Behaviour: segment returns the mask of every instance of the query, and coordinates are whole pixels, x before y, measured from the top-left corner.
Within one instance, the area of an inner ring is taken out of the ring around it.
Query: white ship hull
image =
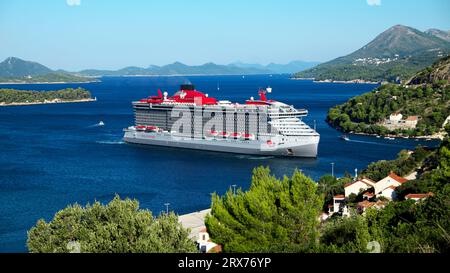
[[[283,142],[276,142],[269,144],[265,141],[259,140],[243,140],[216,138],[198,139],[186,137],[175,136],[169,133],[151,132],[143,132],[125,129],[124,141],[128,143],[159,146],[181,148],[230,153],[267,156],[278,156],[301,157],[313,158],[317,157],[318,145],[320,137],[308,135],[302,136],[297,136],[292,141],[288,140]]]

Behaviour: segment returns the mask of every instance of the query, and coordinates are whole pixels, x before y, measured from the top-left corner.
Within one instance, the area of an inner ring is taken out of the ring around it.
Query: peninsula
[[[74,88],[67,88],[62,90],[52,91],[33,91],[27,90],[5,89],[0,89],[0,106],[13,106],[28,105],[43,104],[62,103],[85,102],[96,101],[96,98],[92,98],[90,92],[82,88],[72,89]]]
[[[441,59],[431,66],[419,72],[405,84],[384,84],[371,92],[352,98],[345,103],[332,108],[328,112],[327,121],[330,125],[344,132],[349,133],[385,136],[421,138],[443,138],[444,127],[450,122],[450,87],[449,83],[450,77],[450,56]]]

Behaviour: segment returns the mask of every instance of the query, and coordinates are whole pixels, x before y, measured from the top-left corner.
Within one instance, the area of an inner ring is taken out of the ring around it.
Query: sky
[[[450,0],[244,0],[44,0],[35,1],[25,0],[0,0],[0,60],[12,56],[41,63],[53,69],[64,69],[72,71],[91,68],[104,69],[117,69],[127,66],[147,67],[151,64],[162,65],[178,61],[191,65],[197,65],[209,62],[226,64],[238,61],[249,63],[286,63],[293,60],[325,61],[351,53],[368,43],[380,33],[394,25],[401,24],[413,27],[423,31],[430,28],[450,30]]]

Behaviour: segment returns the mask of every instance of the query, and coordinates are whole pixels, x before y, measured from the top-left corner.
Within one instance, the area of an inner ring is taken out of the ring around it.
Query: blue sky
[[[42,0],[38,1],[20,0],[0,0],[0,59],[12,56],[37,61],[55,69],[76,70],[90,68],[115,69],[131,65],[146,67],[151,64],[161,65],[178,61],[189,64],[200,64],[211,61],[216,63],[225,64],[237,61],[266,64],[270,62],[285,63],[292,60],[325,61],[350,53],[367,43],[384,30],[396,24],[403,24],[423,30],[430,28],[450,30],[450,0],[291,0],[246,0],[183,0]]]

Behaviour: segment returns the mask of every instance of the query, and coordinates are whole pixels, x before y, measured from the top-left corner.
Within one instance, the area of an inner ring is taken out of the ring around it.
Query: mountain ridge
[[[380,81],[389,81],[393,82],[407,79],[422,69],[432,64],[437,60],[449,54],[450,54],[450,43],[434,35],[420,31],[411,27],[400,25],[395,25],[378,35],[369,43],[357,50],[349,54],[319,65],[311,69],[294,74],[294,78],[314,78],[317,80],[325,80],[346,81],[357,80]]]
[[[56,74],[67,76],[80,77],[120,76],[153,76],[176,75],[223,75],[256,74],[280,74],[285,73],[290,74],[296,71],[306,69],[318,64],[318,62],[293,61],[286,64],[279,64],[271,63],[267,65],[253,64],[248,64],[237,62],[226,65],[217,64],[210,62],[200,65],[187,65],[178,61],[173,63],[161,66],[155,65],[150,65],[145,68],[136,66],[128,66],[117,70],[97,69],[86,69],[75,72],[71,72],[61,69],[53,70],[39,63],[31,61],[27,61],[16,57],[9,57],[0,63],[0,77],[2,80],[7,79],[14,79],[14,81],[22,80],[37,76],[41,77],[48,74],[53,74],[53,79]]]

